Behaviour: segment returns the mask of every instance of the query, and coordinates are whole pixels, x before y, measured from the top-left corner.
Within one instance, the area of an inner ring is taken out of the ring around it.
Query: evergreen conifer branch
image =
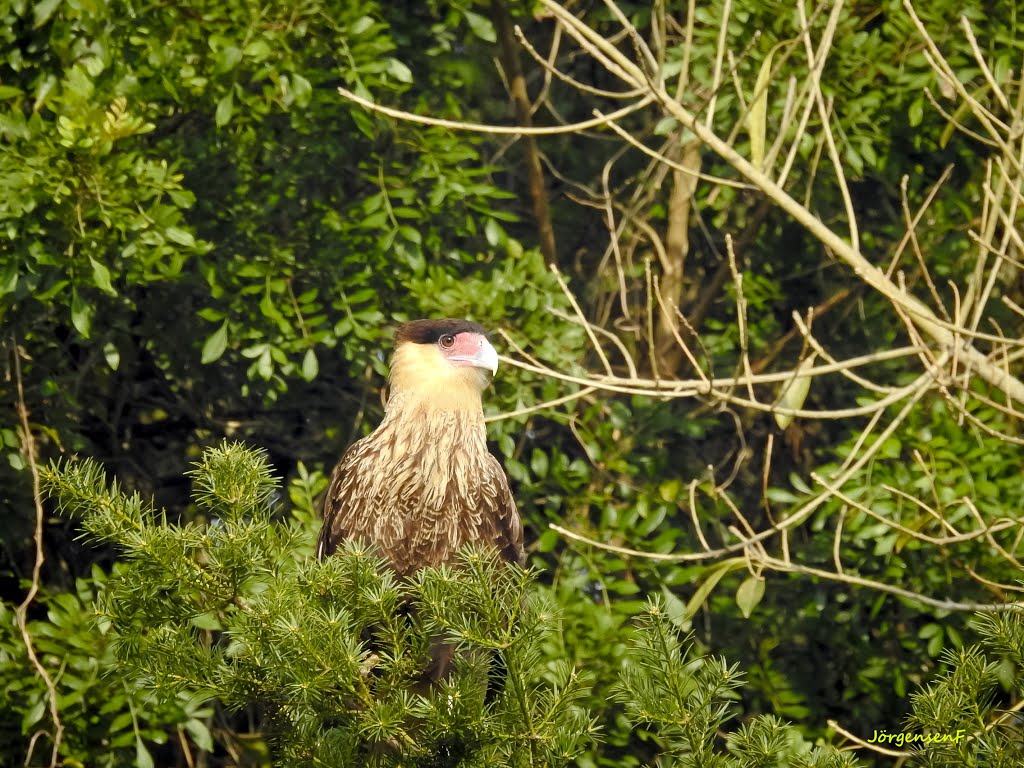
[[[943,659],[948,668],[942,676],[912,696],[913,710],[907,721],[909,731],[933,736],[910,745],[923,766],[1018,766],[1024,764],[1024,722],[1020,715],[1020,701],[1024,699],[1024,610],[1015,608],[1004,612],[979,614],[975,622],[983,641],[971,646],[946,652]],[[1013,708],[1006,709],[1007,698],[1018,702]]]
[[[91,462],[57,464],[46,472],[47,487],[61,509],[80,515],[87,536],[120,546],[126,559],[109,578],[99,599],[101,620],[109,623],[123,667],[162,700],[218,701],[229,709],[255,708],[282,765],[547,766],[567,764],[599,736],[598,718],[582,704],[590,694],[588,674],[565,660],[546,662],[541,649],[560,628],[555,609],[535,584],[536,573],[499,563],[492,552],[466,549],[453,564],[423,570],[410,580],[399,580],[374,550],[360,541],[347,541],[337,554],[321,562],[308,558],[308,509],[291,520],[274,511],[278,488],[262,453],[227,443],[208,451],[192,473],[198,520],[173,526],[138,498],[105,481],[100,467]],[[640,617],[615,696],[633,727],[650,729],[665,765],[738,767],[772,765],[824,768],[852,768],[857,762],[848,754],[803,744],[794,728],[771,716],[754,717],[721,741],[741,680],[736,668],[719,659],[696,656],[664,606],[655,600]],[[1009,721],[994,726],[990,696],[1003,669],[974,647],[948,660],[954,667],[948,677],[915,698],[916,723],[929,730],[970,722],[976,744],[996,738],[1005,753]],[[1019,668],[1024,646],[1020,610],[988,615],[978,622],[986,643]],[[452,676],[433,685],[424,685],[423,672],[438,641],[455,646]]]
[[[550,607],[531,592],[534,573],[498,564],[489,552],[466,550],[455,565],[426,570],[408,582],[399,582],[381,558],[361,542],[350,542],[323,563],[297,556],[302,525],[272,519],[277,486],[264,455],[240,445],[227,443],[209,450],[191,473],[197,511],[209,521],[171,525],[138,497],[106,483],[101,468],[90,460],[53,466],[47,474],[47,486],[61,510],[78,515],[89,537],[120,546],[127,564],[110,580],[102,600],[102,613],[116,634],[116,650],[123,663],[159,696],[216,699],[233,710],[256,704],[285,761],[296,764],[409,764],[409,760],[476,760],[538,766],[567,761],[589,742],[595,727],[576,702],[585,690],[582,676],[566,666],[546,673],[539,663],[541,638],[556,627]],[[424,691],[420,680],[432,642],[439,637],[453,641],[459,650],[452,678]],[[486,700],[494,652],[501,655],[504,685],[493,701]]]

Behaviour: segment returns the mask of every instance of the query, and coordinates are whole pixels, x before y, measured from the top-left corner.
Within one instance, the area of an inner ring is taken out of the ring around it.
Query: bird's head
[[[427,319],[412,321],[399,326],[395,334],[396,347],[390,373],[391,397],[401,394],[422,396],[437,406],[446,408],[479,407],[481,393],[498,369],[498,356],[483,327],[470,321],[455,319]]]

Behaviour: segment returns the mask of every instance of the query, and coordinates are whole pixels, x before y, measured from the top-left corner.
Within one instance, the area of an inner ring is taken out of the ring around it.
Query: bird
[[[498,368],[498,357],[483,326],[466,319],[416,319],[396,327],[384,419],[372,433],[351,445],[336,465],[324,500],[323,521],[316,548],[317,560],[328,558],[345,540],[362,538],[374,546],[399,578],[406,579],[421,569],[450,563],[466,544],[493,546],[505,562],[525,565],[522,524],[505,472],[487,447],[481,395]]]

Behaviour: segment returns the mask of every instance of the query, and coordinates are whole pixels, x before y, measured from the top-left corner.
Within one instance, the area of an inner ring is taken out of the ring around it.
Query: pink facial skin
[[[456,334],[443,336],[438,340],[437,345],[441,352],[452,365],[458,367],[475,367],[490,371],[492,375],[496,373],[499,361],[496,351],[490,343],[483,335],[470,332],[463,332]]]

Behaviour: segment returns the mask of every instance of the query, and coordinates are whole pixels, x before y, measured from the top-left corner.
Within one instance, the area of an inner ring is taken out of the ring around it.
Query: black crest
[[[470,332],[487,336],[487,332],[481,324],[461,319],[422,319],[404,323],[397,328],[394,336],[396,344],[408,343],[421,344],[434,344],[444,335],[453,335],[464,332]]]

